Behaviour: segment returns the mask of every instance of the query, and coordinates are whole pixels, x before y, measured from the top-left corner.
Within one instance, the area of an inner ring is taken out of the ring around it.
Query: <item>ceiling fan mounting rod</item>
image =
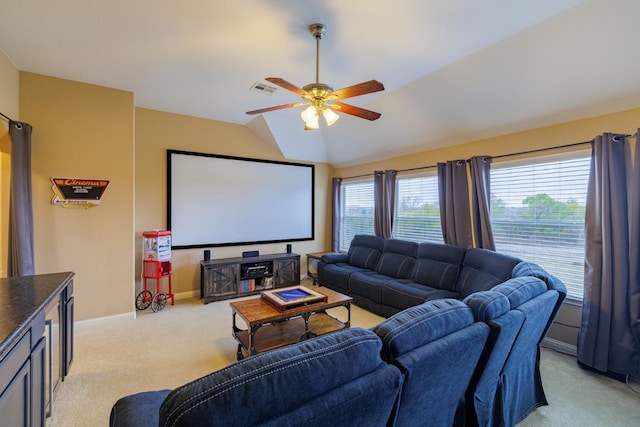
[[[316,40],[316,83],[319,83],[319,58],[320,40],[325,32],[327,28],[322,24],[317,23],[309,25],[309,31]]]

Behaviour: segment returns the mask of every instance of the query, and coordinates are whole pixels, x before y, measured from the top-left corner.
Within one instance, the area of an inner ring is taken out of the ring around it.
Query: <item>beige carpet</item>
[[[48,421],[48,426],[107,426],[111,407],[117,399],[125,395],[142,391],[176,387],[234,362],[236,353],[236,343],[231,333],[231,314],[228,300],[207,304],[195,299],[177,300],[175,305],[154,314],[150,309],[140,313],[137,319],[122,317],[77,323],[75,334],[75,359],[70,374],[59,389],[54,405],[53,415]],[[577,368],[575,358],[545,349],[542,354],[542,371],[545,388],[550,406],[537,409],[519,426],[640,426],[640,395],[634,393],[624,384]],[[352,310],[352,326],[372,327],[383,319],[353,305]],[[333,309],[332,314],[344,319],[346,312],[344,308]]]

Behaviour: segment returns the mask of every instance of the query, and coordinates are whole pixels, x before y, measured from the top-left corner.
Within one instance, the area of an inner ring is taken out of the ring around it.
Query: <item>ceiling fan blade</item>
[[[298,103],[293,103],[276,106],[269,107],[265,108],[246,112],[246,114],[250,115],[259,114],[266,112],[277,110],[294,107],[295,107],[306,104],[303,102],[296,102]]]
[[[339,102],[334,102],[329,107],[337,111],[373,121],[381,117],[381,113],[379,113],[359,107]]]
[[[274,77],[269,77],[264,80],[277,85],[283,88],[295,93],[304,98],[311,98],[309,93],[293,84],[288,82],[283,79]]]
[[[327,95],[327,99],[331,100],[336,99],[344,99],[357,96],[384,90],[384,85],[376,80],[372,80],[365,82],[333,91]]]

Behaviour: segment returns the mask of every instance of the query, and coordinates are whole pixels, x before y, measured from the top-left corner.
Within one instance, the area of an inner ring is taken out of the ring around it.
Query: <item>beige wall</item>
[[[433,165],[438,162],[450,160],[465,159],[478,155],[484,155],[495,156],[563,145],[592,140],[596,136],[605,132],[614,132],[634,134],[640,125],[640,108],[616,113],[536,129],[434,150],[426,150],[415,154],[397,157],[377,162],[368,163],[336,170],[336,176],[345,177],[371,173],[376,170],[395,169],[400,170]],[[504,159],[496,159],[495,162],[515,159],[511,157]],[[580,149],[586,149],[583,145]]]
[[[20,72],[19,93],[21,119],[33,125],[33,151],[32,156],[36,262],[37,274],[59,271],[75,271],[76,320],[80,320],[134,312],[134,296],[140,291],[141,233],[146,230],[166,227],[166,148],[267,159],[284,160],[279,151],[242,126],[144,109],[134,109],[133,93],[29,73]],[[50,180],[53,176],[109,179],[112,183],[103,198],[101,206],[89,209],[65,209],[51,204],[52,193]],[[316,164],[316,182],[315,241],[293,242],[294,252],[302,254],[326,250],[330,244],[330,231],[323,220],[329,215],[330,185],[333,169],[325,164]],[[174,272],[173,279],[174,293],[199,296],[199,265],[203,249],[173,251]],[[247,247],[212,248],[212,258],[239,256]],[[250,246],[264,253],[283,252],[286,247],[284,243]],[[306,272],[306,259],[302,256],[302,272]]]
[[[8,132],[8,123],[5,119],[0,117],[0,237],[0,277],[7,277],[7,255],[8,239],[6,238],[8,231],[9,193],[10,169],[10,142]],[[0,49],[0,112],[15,120],[19,120],[19,71]]]
[[[76,273],[74,284],[76,320],[94,318],[133,311],[132,280],[134,272],[134,156],[134,113],[132,93],[29,73],[20,72],[20,119],[33,125],[32,144],[32,167],[36,273],[40,274],[62,271],[72,271]],[[110,186],[102,198],[102,206],[88,209],[68,209],[52,205],[51,177],[95,178],[112,180]]]
[[[173,149],[252,158],[286,161],[276,148],[262,140],[244,126],[145,109],[136,108],[136,175],[135,179],[136,203],[135,229],[136,239],[136,277],[140,277],[141,254],[141,235],[144,230],[162,229],[166,228],[166,149]],[[305,253],[322,251],[330,249],[330,231],[325,220],[330,214],[330,182],[334,170],[326,164],[315,164],[315,241],[292,242],[294,252],[301,255],[301,274],[307,271]],[[203,249],[184,249],[172,251],[174,293],[192,293],[199,297],[200,281],[200,262],[203,256]],[[263,254],[284,252],[286,243],[211,248],[211,258],[238,257],[245,250],[258,250]],[[233,176],[228,184],[233,187]],[[142,289],[139,282],[136,289]]]

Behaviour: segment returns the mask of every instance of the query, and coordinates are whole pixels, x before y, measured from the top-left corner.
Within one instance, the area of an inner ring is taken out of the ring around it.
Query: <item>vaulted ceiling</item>
[[[640,57],[637,53],[640,1],[634,0],[374,0],[183,0],[84,0],[44,1],[5,0],[0,8],[0,48],[20,70],[130,91],[134,93],[136,106],[245,125],[269,143],[277,146],[286,159],[325,162],[341,167],[632,108],[640,106]],[[255,83],[265,83],[265,77],[280,77],[300,87],[315,81],[315,41],[308,31],[309,24],[322,22],[328,29],[320,44],[320,80],[336,89],[373,79],[385,84],[385,91],[349,99],[348,103],[382,113],[380,120],[370,121],[343,114],[335,126],[304,132],[299,107],[250,116],[245,111],[300,101],[297,95],[281,88],[269,95],[251,90]]]

